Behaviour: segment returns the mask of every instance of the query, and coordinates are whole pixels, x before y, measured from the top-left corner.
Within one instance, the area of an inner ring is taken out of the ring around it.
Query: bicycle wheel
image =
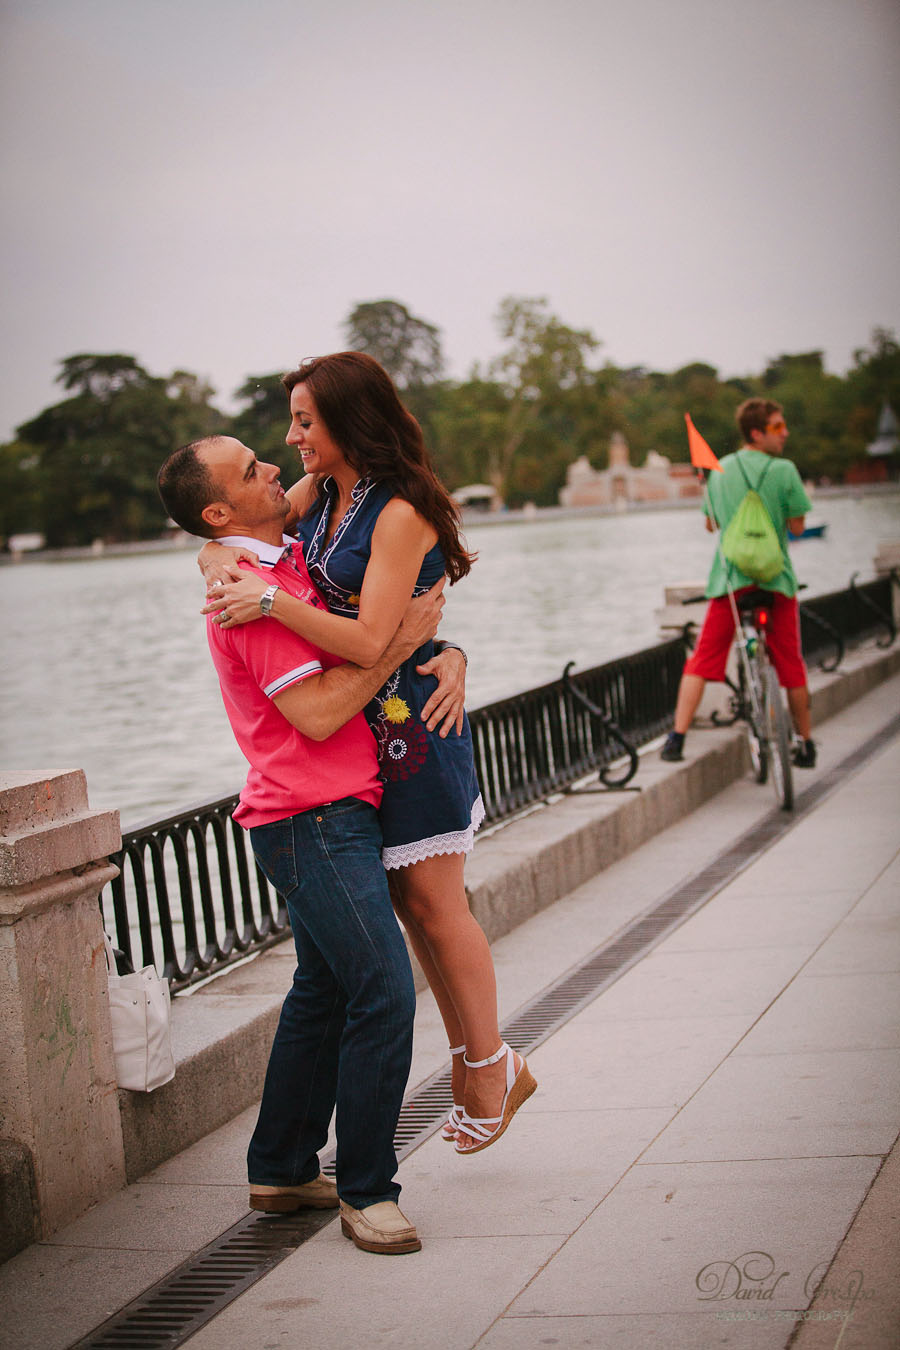
[[[739,681],[741,701],[745,719],[752,769],[756,781],[761,784],[766,782],[768,775],[768,761],[766,727],[764,713],[764,695],[758,658],[747,658],[747,673],[745,674],[743,662],[739,664]]]
[[[772,781],[776,797],[784,810],[791,810],[793,806],[793,787],[790,751],[790,725],[781,689],[774,668],[767,664],[765,675],[766,684],[765,689],[766,724],[772,763]]]

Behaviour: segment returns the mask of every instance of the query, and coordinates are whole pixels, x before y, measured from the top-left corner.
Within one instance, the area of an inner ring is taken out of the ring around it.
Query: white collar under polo
[[[215,542],[228,546],[245,548],[258,554],[261,567],[274,567],[292,547],[296,540],[284,534],[282,545],[276,545],[247,536],[236,535],[216,537]]]

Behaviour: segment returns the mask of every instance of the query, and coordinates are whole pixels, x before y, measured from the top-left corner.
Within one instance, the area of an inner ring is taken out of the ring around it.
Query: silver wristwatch
[[[259,604],[261,615],[270,616],[274,599],[279,589],[278,585],[270,585],[260,597]]]

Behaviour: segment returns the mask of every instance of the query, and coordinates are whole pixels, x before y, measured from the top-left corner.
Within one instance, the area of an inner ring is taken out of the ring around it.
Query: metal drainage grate
[[[334,1219],[336,1211],[307,1210],[288,1215],[266,1216],[248,1214],[102,1325],[73,1346],[71,1350],[173,1350],[321,1228]]]
[[[836,789],[842,780],[900,733],[899,715],[797,797],[793,812],[773,811],[693,876],[677,886],[650,909],[518,1011],[502,1027],[503,1038],[520,1054],[530,1053],[620,977]],[[250,1213],[69,1350],[174,1350],[298,1247],[338,1216],[334,1209],[275,1216]],[[441,1127],[452,1104],[450,1069],[443,1069],[427,1080],[403,1104],[394,1138],[398,1159],[403,1159]],[[322,1170],[333,1176],[335,1161],[332,1154],[322,1160]]]

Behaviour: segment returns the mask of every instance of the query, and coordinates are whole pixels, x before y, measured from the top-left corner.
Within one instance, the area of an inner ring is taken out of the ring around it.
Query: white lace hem
[[[383,867],[388,870],[404,867],[436,855],[462,853],[469,853],[474,845],[474,834],[485,818],[485,808],[480,794],[472,805],[471,822],[467,829],[436,836],[392,847],[384,848],[382,852]]]

